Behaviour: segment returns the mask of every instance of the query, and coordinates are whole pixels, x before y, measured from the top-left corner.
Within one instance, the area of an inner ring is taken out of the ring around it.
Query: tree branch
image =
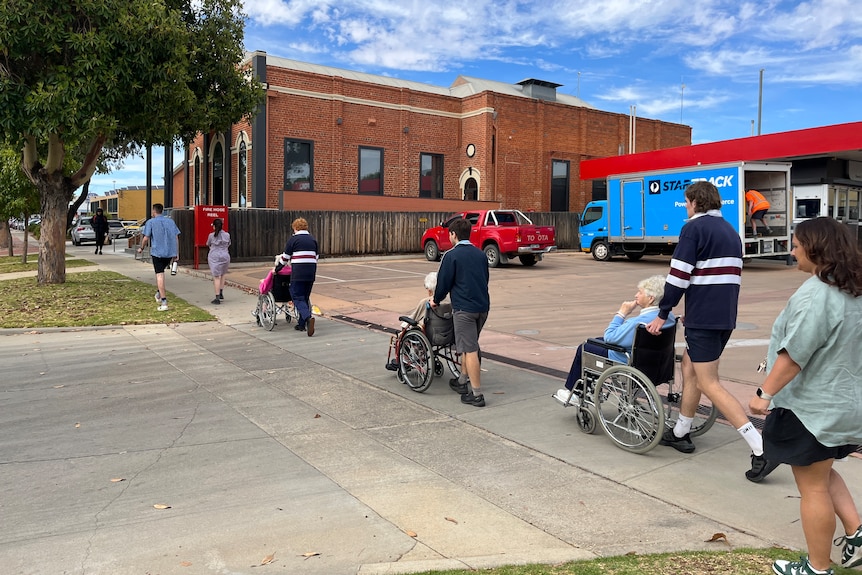
[[[65,149],[64,144],[57,133],[52,133],[49,135],[47,160],[45,167],[46,172],[49,174],[62,170],[65,156]]]
[[[29,179],[35,183],[33,176],[33,172],[38,164],[38,152],[35,137],[31,135],[26,135],[24,145],[22,159],[22,166],[23,170]]]
[[[74,190],[75,189],[90,180],[96,169],[99,158],[106,139],[106,135],[100,134],[94,138],[90,144],[80,169],[71,176],[71,182]]]

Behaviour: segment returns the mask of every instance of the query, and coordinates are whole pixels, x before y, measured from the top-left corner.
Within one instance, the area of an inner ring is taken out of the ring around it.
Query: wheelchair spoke
[[[621,448],[638,453],[646,452],[658,443],[664,424],[664,415],[658,395],[649,380],[638,371],[628,366],[616,366],[604,372],[596,384],[596,389],[594,395],[599,423],[610,438]]]

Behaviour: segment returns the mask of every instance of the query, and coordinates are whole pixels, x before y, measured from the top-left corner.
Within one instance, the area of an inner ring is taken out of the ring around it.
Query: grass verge
[[[34,277],[3,280],[0,275],[0,328],[82,327],[87,326],[122,325],[211,321],[215,319],[211,314],[169,294],[169,311],[159,312],[153,297],[154,290],[153,286],[113,272],[97,271],[67,274],[65,284],[38,286]]]
[[[473,569],[425,572],[415,575],[473,575],[480,573],[487,575],[715,575],[719,574],[738,575],[773,575],[772,564],[775,559],[799,560],[800,553],[781,548],[753,549],[742,548],[730,551],[698,552],[682,552],[646,555],[627,555],[553,565],[531,565],[509,566],[490,569]],[[858,575],[858,570],[834,568],[835,575]]]
[[[16,256],[10,257],[8,256],[0,257],[0,274],[30,271],[36,271],[38,266],[38,254],[29,254],[27,264],[22,263],[22,256]],[[66,259],[66,267],[69,268],[86,266],[95,264],[87,260],[74,258]]]

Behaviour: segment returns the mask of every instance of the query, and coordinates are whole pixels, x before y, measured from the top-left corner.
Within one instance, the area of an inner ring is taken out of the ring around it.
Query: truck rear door
[[[644,239],[644,219],[643,196],[643,180],[623,181],[623,206],[622,215],[623,219],[622,224],[622,235],[625,240],[638,239]]]

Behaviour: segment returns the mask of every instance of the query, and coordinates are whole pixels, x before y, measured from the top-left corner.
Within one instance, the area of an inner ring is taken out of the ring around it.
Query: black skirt
[[[764,452],[768,460],[776,461],[794,466],[807,466],[817,462],[832,459],[840,459],[846,457],[857,449],[857,445],[845,445],[837,447],[829,447],[821,444],[811,432],[807,429],[793,412],[784,408],[774,408],[765,420],[763,431]]]

